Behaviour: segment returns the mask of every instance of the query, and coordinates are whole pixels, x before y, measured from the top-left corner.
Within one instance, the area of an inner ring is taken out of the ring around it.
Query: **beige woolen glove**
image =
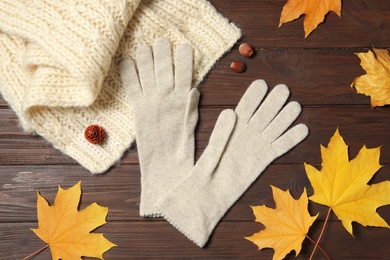
[[[156,217],[160,215],[155,205],[158,199],[191,170],[194,164],[194,131],[198,118],[198,109],[199,91],[195,88],[191,89],[193,66],[193,58],[192,49],[187,45],[180,45],[175,49],[173,65],[170,41],[160,38],[153,44],[153,54],[148,46],[142,46],[137,49],[136,56],[138,75],[135,66],[131,60],[124,60],[120,66],[120,74],[133,111],[137,146],[141,170],[141,193],[140,216],[152,216]]]
[[[277,85],[262,103],[261,103],[267,91],[267,84],[261,80],[254,81],[240,101],[235,111],[228,109],[221,113],[211,136],[207,147],[199,160],[186,177],[159,200],[157,204],[163,215],[168,221],[191,240],[201,247],[205,245],[209,237],[216,225],[226,212],[256,179],[272,161],[294,147],[308,135],[308,128],[302,124],[296,126],[286,131],[302,111],[298,102],[291,102],[284,106],[289,96],[289,89],[284,85]]]

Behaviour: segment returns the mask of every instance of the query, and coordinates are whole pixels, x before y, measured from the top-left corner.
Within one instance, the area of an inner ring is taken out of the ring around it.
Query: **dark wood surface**
[[[390,48],[390,2],[386,0],[343,0],[342,19],[330,12],[323,23],[305,40],[303,30],[303,17],[278,29],[279,17],[286,0],[211,0],[217,9],[243,29],[244,40],[253,45],[257,51],[256,56],[250,59],[243,58],[238,52],[237,46],[218,63],[201,86],[200,119],[196,134],[197,142],[196,153],[198,158],[204,149],[218,115],[224,108],[233,108],[252,81],[259,78],[265,79],[270,87],[283,82],[291,88],[291,100],[299,101],[303,107],[303,112],[298,121],[308,124],[310,135],[305,141],[270,165],[228,212],[217,227],[206,247],[201,249],[196,246],[163,219],[146,219],[138,216],[140,185],[140,173],[136,148],[130,149],[119,164],[102,176],[94,176],[80,166],[72,159],[55,149],[39,136],[32,136],[22,132],[15,114],[0,96],[0,259],[20,259],[45,245],[30,229],[37,227],[36,206],[36,190],[52,202],[57,191],[57,185],[67,188],[82,180],[83,197],[79,208],[83,208],[93,202],[109,207],[108,224],[96,230],[118,245],[103,255],[107,259],[272,259],[273,249],[257,250],[256,246],[243,238],[260,230],[263,226],[255,222],[250,205],[273,205],[270,184],[285,189],[290,189],[295,197],[299,196],[305,187],[312,192],[303,167],[303,161],[319,167],[321,162],[320,144],[326,145],[337,127],[349,146],[350,158],[354,157],[362,146],[375,147],[382,145],[380,163],[384,166],[373,179],[372,183],[390,179],[390,107],[371,109],[368,97],[356,94],[349,86],[355,77],[363,74],[358,57],[353,53],[366,51],[373,46],[380,48]],[[332,259],[388,259],[390,252],[390,229],[365,227],[354,223],[354,238],[343,228],[340,222],[333,214],[320,244]],[[328,208],[310,203],[310,214],[320,213],[319,219],[310,230],[309,234],[314,240],[318,237]],[[247,63],[247,71],[239,75],[229,69],[230,62],[237,59]],[[308,259],[313,248],[311,242],[305,241],[298,259]],[[390,205],[377,210],[386,221],[390,222]],[[51,259],[50,250],[46,250],[33,259]],[[321,252],[317,251],[314,259],[326,259]],[[288,255],[286,259],[295,259],[294,252]]]

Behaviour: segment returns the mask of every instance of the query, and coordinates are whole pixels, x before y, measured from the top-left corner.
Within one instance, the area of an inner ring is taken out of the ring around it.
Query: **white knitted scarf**
[[[136,48],[141,44],[152,44],[158,37],[166,37],[175,45],[186,43],[194,47],[194,76],[193,86],[198,85],[213,65],[241,36],[240,30],[217,12],[207,0],[33,0],[0,0],[0,92],[17,114],[25,131],[39,134],[53,144],[53,146],[75,159],[92,173],[103,173],[119,160],[135,139],[131,109],[125,95],[119,75],[118,64],[125,57],[134,57]],[[91,144],[84,137],[85,128],[93,124],[101,126],[108,135],[102,144]]]

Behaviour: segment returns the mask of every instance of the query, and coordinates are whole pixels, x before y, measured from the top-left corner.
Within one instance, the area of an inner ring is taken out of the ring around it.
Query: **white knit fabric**
[[[118,65],[123,58],[135,57],[135,49],[142,44],[151,45],[158,37],[168,38],[175,46],[182,43],[190,45],[194,50],[194,65],[193,86],[197,85],[214,64],[240,37],[239,29],[222,17],[208,1],[202,0],[67,0],[63,1],[41,0],[2,0],[0,4],[0,92],[17,114],[24,129],[41,135],[53,144],[58,149],[72,157],[93,173],[101,173],[117,162],[134,140],[134,127],[131,109],[120,80]],[[107,131],[107,139],[101,145],[94,145],[87,142],[83,134],[86,126],[97,123]]]
[[[267,86],[263,80],[256,80],[248,89],[240,101],[235,111],[228,109],[223,111],[219,117],[207,147],[202,155],[189,174],[170,190],[157,202],[157,206],[168,221],[197,245],[203,247],[217,224],[226,212],[257,178],[271,162],[301,142],[309,134],[306,125],[300,124],[287,130],[301,112],[301,108],[298,102],[289,102],[286,106],[285,104],[289,96],[289,89],[284,85],[277,85],[266,98]]]

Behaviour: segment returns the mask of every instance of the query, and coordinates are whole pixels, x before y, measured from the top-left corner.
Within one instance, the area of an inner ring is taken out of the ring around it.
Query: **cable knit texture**
[[[2,0],[0,4],[0,92],[17,114],[24,129],[41,135],[66,154],[72,157],[93,173],[102,173],[118,161],[134,140],[135,136],[131,109],[120,80],[118,64],[125,58],[134,58],[137,47],[145,44],[150,45],[159,37],[169,38],[174,47],[184,43],[190,45],[194,50],[194,65],[193,86],[198,85],[213,65],[240,37],[240,30],[217,12],[209,2],[204,0],[68,0],[61,1],[43,0]],[[108,133],[103,143],[98,145],[89,143],[84,137],[84,130],[91,124],[99,125]]]

